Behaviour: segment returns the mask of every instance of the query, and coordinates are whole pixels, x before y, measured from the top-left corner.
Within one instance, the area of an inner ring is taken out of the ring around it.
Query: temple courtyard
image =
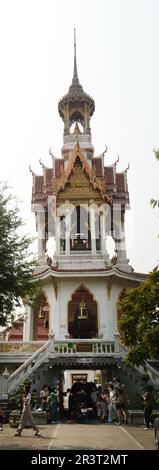
[[[145,430],[143,426],[123,426],[103,424],[89,424],[69,423],[65,423],[43,425],[39,426],[41,435],[39,437],[35,437],[32,429],[24,429],[21,437],[14,436],[15,432],[15,428],[11,428],[8,424],[5,424],[3,432],[0,432],[0,450],[10,450],[34,449],[43,450],[71,450],[75,449],[80,450],[100,450],[155,450],[155,446],[154,429]]]

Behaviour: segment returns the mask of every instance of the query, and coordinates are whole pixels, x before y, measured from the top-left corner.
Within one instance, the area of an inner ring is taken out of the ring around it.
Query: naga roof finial
[[[35,172],[31,169],[31,165],[29,165],[29,171],[31,172],[32,176],[35,176]]]

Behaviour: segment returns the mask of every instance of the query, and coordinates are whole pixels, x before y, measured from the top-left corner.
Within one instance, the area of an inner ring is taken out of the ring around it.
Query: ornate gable
[[[75,205],[82,203],[88,203],[91,199],[98,204],[100,204],[103,202],[102,198],[101,193],[98,189],[94,189],[94,188],[88,176],[85,171],[83,171],[82,165],[79,157],[77,157],[72,171],[66,183],[65,184],[64,189],[59,192],[57,198],[57,203],[62,203],[69,200],[71,202]]]
[[[104,177],[100,178],[95,176],[95,172],[90,166],[79,144],[76,144],[75,149],[74,149],[61,178],[56,183],[57,203],[62,202],[69,200],[73,201],[87,203],[91,199],[97,203],[101,203],[105,200],[110,200],[111,196],[105,193],[105,181]]]

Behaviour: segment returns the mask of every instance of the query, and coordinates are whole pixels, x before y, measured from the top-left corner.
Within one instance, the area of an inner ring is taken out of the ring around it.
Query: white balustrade
[[[81,353],[87,355],[94,355],[94,354],[98,355],[109,354],[111,355],[115,353],[115,342],[107,341],[95,340],[79,339],[75,339],[74,341],[72,340],[68,340],[67,342],[64,340],[59,341],[55,340],[54,343],[54,351],[56,356],[61,355],[71,355],[78,354],[78,355]],[[85,347],[86,343],[90,345],[90,351],[85,351]],[[80,344],[81,349],[79,351],[78,349],[78,345]],[[82,344],[83,346],[83,352],[82,349]]]

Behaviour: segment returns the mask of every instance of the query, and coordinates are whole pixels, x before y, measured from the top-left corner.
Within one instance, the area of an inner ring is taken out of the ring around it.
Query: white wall
[[[55,334],[56,338],[65,339],[65,336],[68,335],[68,303],[71,299],[73,292],[83,284],[87,287],[92,294],[93,292],[94,299],[97,303],[98,319],[98,324],[99,334],[102,334],[104,339],[109,340],[114,340],[114,334],[117,330],[117,304],[118,298],[122,288],[122,286],[114,283],[111,290],[110,294],[108,295],[107,287],[107,283],[106,279],[102,278],[82,278],[81,280],[78,278],[64,278],[58,280],[59,287],[58,288],[58,300],[56,301],[52,299],[50,301],[52,308],[52,320],[53,330]],[[55,326],[54,321],[57,322]],[[54,308],[56,311],[55,313]]]
[[[97,303],[98,321],[98,331],[100,335],[103,335],[103,339],[108,340],[114,340],[114,334],[117,330],[117,302],[123,286],[115,281],[109,289],[107,289],[108,283],[109,281],[105,278],[94,277],[90,278],[71,278],[57,279],[58,286],[57,293],[57,299],[56,296],[52,280],[48,280],[43,286],[48,300],[50,310],[49,327],[49,331],[53,331],[56,339],[65,339],[68,334],[68,303],[71,299],[73,292],[83,284],[93,295],[94,299]],[[29,325],[29,318],[28,321],[28,327]]]

